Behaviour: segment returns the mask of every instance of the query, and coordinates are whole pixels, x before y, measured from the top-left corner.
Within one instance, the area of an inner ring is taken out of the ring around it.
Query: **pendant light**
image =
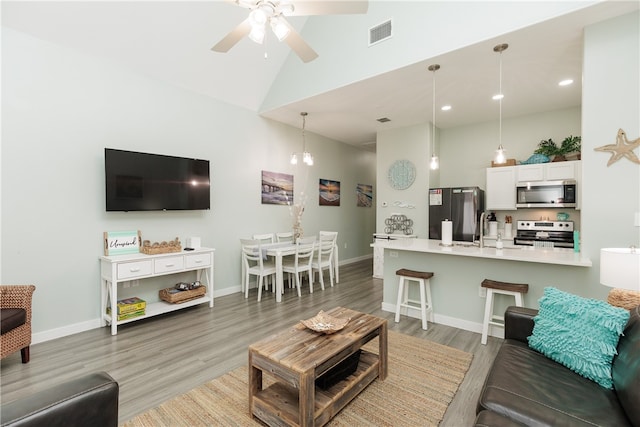
[[[502,52],[508,48],[508,43],[496,45],[493,49],[495,53],[496,52],[500,54],[499,67],[499,93],[492,98],[499,101],[499,145],[496,153],[494,162],[497,164],[502,164],[506,163],[505,149],[502,144],[502,101],[504,97],[502,90]]]
[[[314,162],[312,154],[306,150],[306,138],[305,134],[306,120],[307,112],[301,112],[300,114],[302,117],[302,141],[303,145],[302,146],[303,150],[301,154],[302,159],[303,163],[309,166],[312,166]],[[290,163],[294,165],[298,163],[298,153],[294,152],[291,156]]]
[[[432,100],[432,154],[430,164],[430,169],[435,170],[439,169],[439,160],[435,153],[435,144],[436,126],[435,121],[436,99],[436,89],[435,72],[440,69],[440,64],[433,64],[428,67],[428,70],[433,72],[432,86],[432,91],[433,95]]]

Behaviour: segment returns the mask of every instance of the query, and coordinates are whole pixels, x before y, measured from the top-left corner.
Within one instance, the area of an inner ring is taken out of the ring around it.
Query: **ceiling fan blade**
[[[309,46],[295,29],[284,19],[280,20],[288,27],[290,31],[288,35],[284,40],[291,49],[299,56],[302,61],[306,63],[311,61],[317,58],[318,54]]]
[[[210,49],[217,52],[227,52],[244,37],[249,34],[251,30],[251,26],[248,18],[247,18],[221,40],[217,44]]]
[[[286,16],[300,16],[321,15],[344,14],[363,14],[367,12],[368,8],[368,0],[293,0],[294,10],[292,13],[287,13]]]

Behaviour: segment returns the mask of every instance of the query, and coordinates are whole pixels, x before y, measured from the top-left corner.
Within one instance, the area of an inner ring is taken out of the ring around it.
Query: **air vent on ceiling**
[[[389,20],[370,28],[369,31],[369,47],[380,42],[388,39],[392,37],[392,21],[390,18]]]
[[[391,121],[390,119],[386,117],[384,117],[376,119],[378,122],[383,123]]]

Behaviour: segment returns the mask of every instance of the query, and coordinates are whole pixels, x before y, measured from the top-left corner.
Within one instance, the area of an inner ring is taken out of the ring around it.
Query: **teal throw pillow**
[[[561,291],[552,287],[546,287],[543,296],[539,301],[539,313],[534,319],[533,333],[528,339],[530,347],[586,378],[591,380],[608,389],[613,389],[611,365],[619,339],[629,319],[629,311],[611,305],[604,301],[589,299]]]

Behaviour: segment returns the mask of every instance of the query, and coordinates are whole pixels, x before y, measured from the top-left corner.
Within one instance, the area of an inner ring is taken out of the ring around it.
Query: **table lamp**
[[[613,289],[609,292],[608,299],[609,304],[619,307],[630,309],[640,305],[640,251],[633,247],[627,248],[603,248],[600,252],[600,283]]]

